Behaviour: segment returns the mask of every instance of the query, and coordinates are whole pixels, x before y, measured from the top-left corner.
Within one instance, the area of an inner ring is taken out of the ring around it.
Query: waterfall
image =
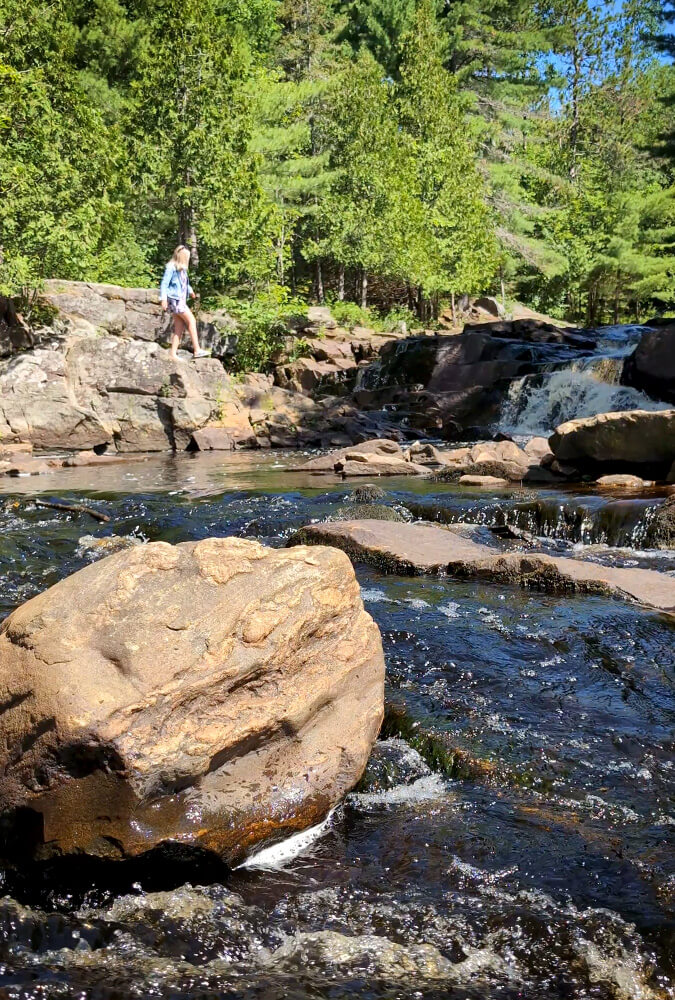
[[[632,338],[617,348],[616,339],[608,337],[604,342],[599,341],[598,346],[611,347],[611,353],[573,362],[567,368],[546,374],[528,375],[512,383],[501,410],[499,429],[514,435],[548,435],[557,426],[569,420],[605,413],[637,409],[652,410],[668,409],[667,405],[653,400],[644,393],[619,384],[624,361],[636,342]]]

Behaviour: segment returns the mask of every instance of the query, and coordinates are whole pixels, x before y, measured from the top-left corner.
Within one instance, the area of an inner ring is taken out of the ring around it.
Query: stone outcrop
[[[548,441],[558,463],[569,462],[580,468],[608,474],[626,472],[649,478],[665,479],[675,458],[675,409],[654,411],[640,410],[611,413],[570,421],[559,426]]]
[[[623,383],[645,392],[657,399],[675,403],[675,323],[656,329],[647,331],[642,337],[635,351],[625,362],[622,377]]]
[[[454,441],[463,436],[462,427],[491,424],[496,418],[510,382],[523,376],[568,365],[577,358],[586,356],[593,342],[575,333],[553,327],[549,331],[536,336],[525,326],[498,322],[467,326],[461,335],[413,336],[383,346],[378,364],[362,374],[353,397],[362,408],[378,409],[386,405],[411,427],[436,437]]]
[[[49,281],[47,295],[53,308],[61,309],[47,340],[39,338],[39,345],[0,361],[0,441],[4,444],[32,444],[36,448],[125,453],[173,449],[228,450],[232,448],[285,447],[327,447],[352,444],[386,433],[402,437],[401,430],[381,414],[361,414],[352,400],[327,397],[317,399],[273,385],[273,376],[255,375],[232,379],[218,358],[172,361],[160,343],[163,318],[154,291]]]
[[[583,349],[591,349],[595,344],[595,340],[582,330],[565,326],[560,326],[554,323],[532,318],[524,318],[512,320],[497,320],[493,322],[485,322],[474,325],[468,323],[464,328],[464,332],[469,333],[477,329],[484,333],[489,333],[492,337],[541,344],[564,344]]]
[[[20,350],[27,350],[35,346],[39,338],[31,329],[29,325],[17,311],[12,299],[0,295],[0,358],[8,357]]]
[[[66,448],[74,450],[160,451],[173,447],[182,450],[188,446],[193,431],[220,417],[225,410],[244,411],[222,366],[217,360],[206,358],[190,364],[171,362],[168,353],[154,343],[106,336],[72,336],[58,349],[40,349],[16,356],[0,365],[0,437],[4,441],[28,441],[39,449]]]
[[[20,849],[35,856],[79,852],[115,858],[137,855],[166,840],[208,849],[234,863],[256,844],[281,838],[320,821],[361,776],[383,716],[384,663],[379,631],[364,609],[352,567],[343,553],[327,548],[272,550],[252,541],[220,538],[173,546],[159,542],[122,551],[90,565],[18,608],[0,626],[2,768],[0,805]]]
[[[121,286],[73,281],[47,280],[42,298],[65,319],[73,320],[80,330],[105,332],[148,342],[165,343],[170,339],[173,323],[171,316],[163,312],[159,300],[158,289],[125,288]],[[212,350],[215,357],[224,357],[232,353],[236,341],[237,323],[224,311],[210,312],[201,310],[198,314],[198,326],[202,345]]]
[[[329,545],[341,548],[356,561],[365,562],[387,572],[406,574],[443,573],[463,579],[475,578],[559,593],[605,594],[625,598],[653,608],[675,614],[675,580],[667,574],[649,570],[608,567],[589,562],[539,553],[496,549],[474,539],[474,529],[466,525],[439,526],[424,522],[393,524],[381,521],[357,520],[349,522],[329,522],[307,526],[295,534],[289,544],[308,544]]]

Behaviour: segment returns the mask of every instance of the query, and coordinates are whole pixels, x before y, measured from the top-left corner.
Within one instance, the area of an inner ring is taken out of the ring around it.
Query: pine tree
[[[113,276],[123,282],[144,280],[148,270],[143,248],[135,242],[132,225],[123,211],[129,182],[122,136],[118,129],[107,127],[100,110],[91,103],[73,66],[72,33],[65,17],[65,4],[30,0],[18,5],[0,0],[0,292],[14,292],[52,276],[109,280]],[[110,248],[118,248],[114,264]]]
[[[255,104],[256,128],[250,147],[260,155],[260,175],[262,186],[275,208],[274,227],[274,242],[277,264],[277,279],[281,285],[285,284],[296,253],[300,233],[312,225],[330,185],[332,177],[327,151],[318,149],[314,120],[319,102],[325,94],[325,86],[309,80],[296,81],[262,73],[255,81]]]
[[[392,79],[398,78],[401,55],[401,42],[404,35],[409,31],[415,16],[418,0],[353,0],[346,4],[346,21],[341,37],[347,41],[356,53],[363,48],[367,49],[381,65],[386,75]]]
[[[421,241],[422,220],[415,188],[416,181],[411,145],[398,129],[393,88],[383,77],[380,66],[364,49],[334,80],[321,126],[321,139],[330,153],[330,164],[334,176],[317,221],[318,239],[306,252],[335,262],[340,276],[338,295],[344,296],[344,271],[350,270],[359,276],[359,304],[367,306],[369,274],[390,278],[404,276],[409,268],[414,246]]]
[[[435,309],[441,294],[483,291],[491,282],[495,273],[496,253],[491,214],[486,204],[484,183],[477,170],[471,141],[452,78],[443,65],[443,48],[435,13],[435,0],[421,0],[412,29],[404,39],[399,102],[401,126],[414,144],[413,155],[417,164],[417,186],[429,236],[428,253],[418,263],[414,277],[419,287],[419,307],[423,310],[424,296],[431,296]]]
[[[241,5],[234,0],[157,0],[149,8],[147,54],[133,89],[133,107],[127,119],[133,135],[132,153],[136,168],[136,187],[147,210],[143,226],[154,233],[165,254],[179,240],[191,249],[194,266],[203,283],[213,285],[267,277],[273,264],[269,214],[257,174],[255,158],[249,147],[252,127],[251,101],[248,86],[255,64],[252,44],[246,29],[252,11],[242,13]],[[258,4],[256,25],[264,12]]]

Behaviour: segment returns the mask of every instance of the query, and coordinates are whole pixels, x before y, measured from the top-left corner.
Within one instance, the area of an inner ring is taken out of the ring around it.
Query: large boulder
[[[460,428],[475,425],[485,426],[493,423],[513,379],[569,364],[587,353],[590,341],[554,327],[546,330],[500,322],[467,326],[461,335],[416,336],[395,340],[381,349],[380,361],[359,374],[359,387],[353,395],[360,405],[375,409],[387,405],[406,417],[407,424],[432,436],[453,440],[463,437]]]
[[[335,450],[307,461],[300,466],[297,471],[316,473],[334,473],[337,462],[343,462],[349,454],[353,456],[357,454],[364,456],[372,456],[401,462],[405,461],[403,451],[397,442],[387,439],[376,439],[363,442],[359,444]]]
[[[665,478],[675,457],[675,409],[650,411],[642,410],[608,413],[570,421],[559,426],[548,440],[558,462],[571,462],[580,467],[608,472],[635,472],[641,476]]]
[[[174,362],[158,344],[110,336],[77,336],[66,340],[62,350],[34,350],[0,363],[0,439],[27,441],[42,449],[65,448],[76,450],[111,448],[123,452],[160,451],[172,448],[183,450],[189,446],[194,432],[212,421],[241,424],[244,417],[250,439],[256,440],[231,381],[218,360],[206,358],[195,362]]]
[[[76,851],[115,858],[137,855],[167,840],[209,849],[234,863],[256,844],[280,838],[320,821],[361,776],[383,716],[384,661],[379,630],[364,609],[350,560],[333,548],[272,550],[250,540],[216,538],[173,546],[158,542],[116,553],[79,571],[17,609],[0,627],[2,775],[0,779],[0,808],[19,848],[36,857]]]
[[[643,336],[636,350],[625,362],[622,377],[623,383],[646,392],[655,398],[675,403],[675,323],[661,328],[647,331]]]
[[[64,318],[81,323],[89,324],[92,329],[149,342],[163,343],[169,340],[173,329],[172,317],[161,310],[158,288],[127,288],[116,285],[53,279],[44,283],[43,299]],[[232,353],[236,344],[238,327],[236,321],[223,310],[197,313],[197,322],[202,345],[212,350],[214,356],[223,357]]]

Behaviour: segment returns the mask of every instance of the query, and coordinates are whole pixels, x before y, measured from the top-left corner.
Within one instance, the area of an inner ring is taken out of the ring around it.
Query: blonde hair
[[[179,270],[187,270],[189,266],[191,257],[190,251],[185,245],[179,245],[174,251],[170,263],[173,263]]]

